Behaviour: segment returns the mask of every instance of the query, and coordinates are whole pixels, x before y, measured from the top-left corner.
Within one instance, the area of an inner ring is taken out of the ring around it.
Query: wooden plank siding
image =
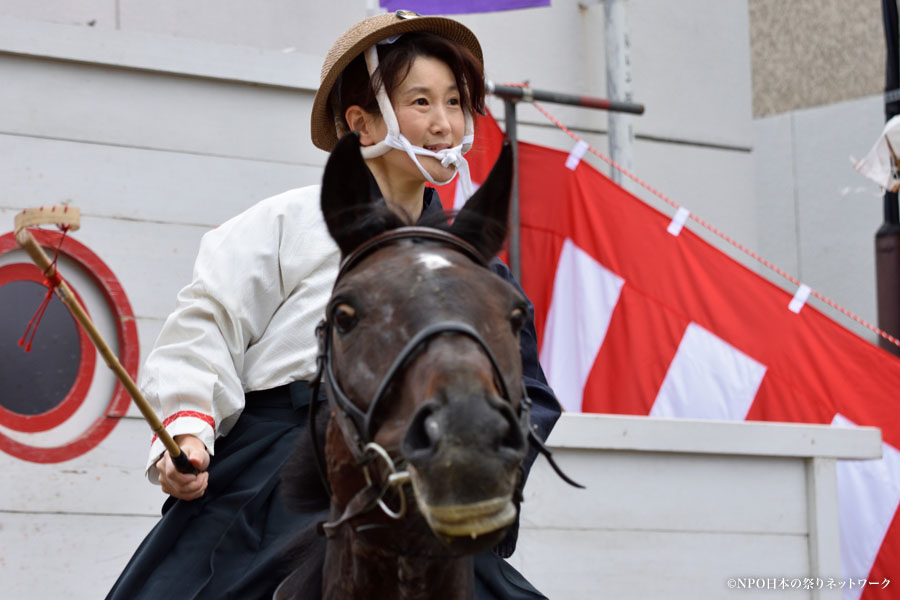
[[[321,58],[190,40],[0,17],[0,102],[0,235],[12,230],[14,215],[23,208],[71,202],[82,210],[81,229],[69,235],[98,255],[121,283],[136,318],[142,363],[174,304],[177,291],[189,282],[200,239],[205,232],[266,197],[293,188],[318,183],[326,154],[308,143],[309,113]],[[102,598],[158,515],[165,496],[143,476],[150,431],[133,406],[98,447],[74,459],[54,464],[39,464],[0,452],[0,469],[5,475],[0,497],[0,598],[73,599]],[[66,423],[48,432],[29,434],[0,427],[0,432],[24,443],[51,446],[68,442],[101,414],[112,390],[111,376],[99,359],[92,388],[82,407]],[[116,346],[115,327],[85,275],[63,258],[59,267],[85,300],[108,342]],[[0,256],[0,265],[29,261],[23,252],[15,251]]]
[[[565,415],[551,434],[549,444],[563,470],[588,488],[578,491],[560,480],[545,461],[538,458],[525,489],[518,549],[510,560],[549,598],[574,600],[593,597],[686,599],[703,598],[768,598],[779,591],[728,589],[728,578],[751,577],[773,578],[840,577],[835,457],[857,460],[881,457],[880,432],[873,428],[854,429],[769,423],[699,421],[598,415]],[[840,598],[840,589],[830,590],[791,590],[791,598]]]

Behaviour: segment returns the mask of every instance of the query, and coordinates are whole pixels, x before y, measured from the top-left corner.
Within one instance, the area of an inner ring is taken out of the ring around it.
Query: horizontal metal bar
[[[595,97],[562,93],[535,89],[528,87],[511,86],[501,85],[488,81],[487,86],[488,92],[504,99],[529,102],[537,101],[599,109],[614,112],[621,112],[642,115],[645,109],[643,104],[605,99]]]

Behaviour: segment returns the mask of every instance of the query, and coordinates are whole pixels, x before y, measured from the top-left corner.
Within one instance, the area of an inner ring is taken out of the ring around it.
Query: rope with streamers
[[[584,143],[590,152],[649,192],[675,209],[680,209],[680,205],[593,147],[573,132],[537,102],[532,101],[531,104],[552,123],[575,141]],[[801,281],[791,275],[696,215],[690,211],[690,218],[712,233],[788,281],[797,286],[803,285]],[[887,332],[874,325],[815,290],[811,290],[810,294],[832,308],[838,311],[896,346],[900,347],[900,340]],[[507,83],[503,85],[519,87],[528,87],[528,83]]]

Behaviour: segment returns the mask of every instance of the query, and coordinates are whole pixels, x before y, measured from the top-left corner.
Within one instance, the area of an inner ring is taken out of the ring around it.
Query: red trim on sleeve
[[[215,434],[215,423],[212,416],[202,413],[194,411],[180,411],[173,414],[164,420],[162,424],[164,428],[166,427],[178,418],[187,417],[192,417],[205,421],[212,429]],[[151,445],[157,440],[158,435],[154,434]]]

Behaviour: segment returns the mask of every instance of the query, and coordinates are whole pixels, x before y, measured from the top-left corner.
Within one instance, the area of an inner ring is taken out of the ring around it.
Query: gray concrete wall
[[[860,158],[872,147],[884,124],[883,102],[885,51],[881,4],[876,0],[846,2],[839,0],[779,2],[775,0],[749,0],[752,64],[754,126],[754,184],[759,253],[870,324],[877,326],[874,235],[882,222],[882,191],[852,170],[850,156]],[[812,304],[861,336],[874,341],[878,337],[871,330],[832,307],[813,298]],[[784,287],[785,279],[762,272]]]
[[[809,107],[836,103],[880,93],[884,88],[885,51],[881,4],[878,0],[748,0],[753,66],[753,104],[755,116],[767,116]]]
[[[811,287],[877,326],[875,290],[874,235],[882,221],[882,191],[852,169],[851,157],[860,157],[868,151],[883,127],[881,96],[801,110],[760,119],[755,122],[754,157],[757,220],[760,252]],[[814,299],[813,304],[862,336],[874,340],[875,334]]]

